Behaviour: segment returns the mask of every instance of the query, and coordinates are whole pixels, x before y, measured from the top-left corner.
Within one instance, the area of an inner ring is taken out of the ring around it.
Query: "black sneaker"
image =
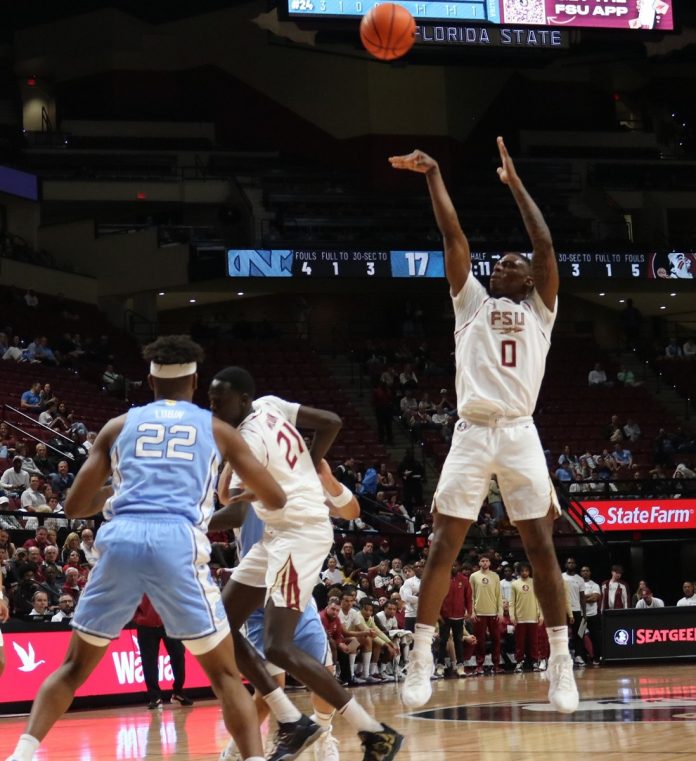
[[[175,693],[171,695],[170,702],[172,704],[177,704],[188,707],[193,705],[193,701],[182,693]]]
[[[382,723],[382,730],[377,732],[359,732],[358,734],[364,749],[363,761],[390,761],[395,758],[405,738],[393,729]]]
[[[299,721],[283,723],[278,722],[278,727],[273,740],[273,749],[267,757],[267,761],[291,761],[296,758],[307,748],[317,741],[325,730],[303,714]]]
[[[148,704],[147,708],[149,709],[147,710],[152,710],[157,709],[162,707],[162,702],[161,698],[153,698]]]

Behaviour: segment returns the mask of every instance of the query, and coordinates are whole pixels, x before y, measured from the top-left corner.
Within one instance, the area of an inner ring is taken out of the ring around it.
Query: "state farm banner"
[[[696,529],[696,499],[673,499],[665,498],[643,499],[581,499],[577,501],[587,513],[585,520],[586,528],[595,531],[640,531]],[[578,523],[579,518],[571,514]]]
[[[47,631],[47,625],[37,624],[37,630],[31,630],[31,625],[21,622],[22,631],[11,631],[18,627],[14,624],[3,625],[4,646],[6,659],[6,667],[0,692],[0,714],[4,704],[32,701],[44,680],[62,664],[72,632],[66,629]],[[104,657],[92,674],[76,693],[76,697],[115,695],[144,692],[145,688],[140,654],[135,629],[123,629],[118,639],[111,642]],[[186,656],[186,688],[208,687],[210,683],[199,664],[187,651]],[[172,689],[173,679],[169,657],[162,645],[159,656],[159,675],[160,685],[163,690]]]
[[[540,0],[504,0],[505,6],[504,21],[512,23],[517,5],[527,9],[538,7],[540,20],[535,20],[529,23],[553,26],[611,28],[616,29],[649,30],[669,31],[674,29],[674,23],[671,0],[545,0],[545,10]],[[546,18],[541,20],[544,9]]]
[[[696,606],[675,607],[654,609],[637,609],[611,610],[603,612],[603,659],[609,660],[660,659],[696,657]]]

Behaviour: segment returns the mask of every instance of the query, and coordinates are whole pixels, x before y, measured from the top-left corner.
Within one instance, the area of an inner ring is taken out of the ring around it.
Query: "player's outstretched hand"
[[[498,176],[503,184],[509,185],[519,180],[514,164],[508,152],[502,137],[498,137],[497,142],[502,166],[497,169]]]
[[[422,151],[416,149],[409,154],[405,155],[388,157],[389,162],[393,168],[401,170],[408,170],[419,173],[425,174],[438,167],[437,161]]]

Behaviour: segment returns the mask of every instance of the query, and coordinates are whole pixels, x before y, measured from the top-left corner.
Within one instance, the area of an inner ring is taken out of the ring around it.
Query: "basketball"
[[[406,8],[394,3],[384,3],[373,8],[363,16],[360,27],[360,34],[363,45],[370,54],[378,59],[387,61],[397,59],[403,56],[413,47],[415,40],[416,23],[414,18]]]

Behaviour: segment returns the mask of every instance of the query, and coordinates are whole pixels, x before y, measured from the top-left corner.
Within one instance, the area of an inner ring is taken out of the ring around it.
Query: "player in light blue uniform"
[[[109,421],[99,434],[64,504],[69,518],[90,518],[103,507],[109,522],[100,529],[96,541],[99,557],[79,602],[73,622],[74,630],[63,665],[45,680],[33,704],[27,727],[9,761],[31,761],[44,736],[69,706],[76,691],[103,658],[109,643],[132,617],[144,593],[151,599],[170,637],[181,639],[204,668],[221,703],[226,727],[237,740],[246,761],[263,761],[263,748],[252,700],[241,682],[224,607],[208,568],[210,546],[205,534],[213,508],[213,484],[221,459],[228,461],[270,510],[283,509],[286,494],[255,458],[237,431],[191,403],[197,380],[197,365],[203,350],[186,336],[164,336],[143,349],[144,358],[150,361],[150,382],[156,401]],[[103,486],[110,474],[113,486]]]

